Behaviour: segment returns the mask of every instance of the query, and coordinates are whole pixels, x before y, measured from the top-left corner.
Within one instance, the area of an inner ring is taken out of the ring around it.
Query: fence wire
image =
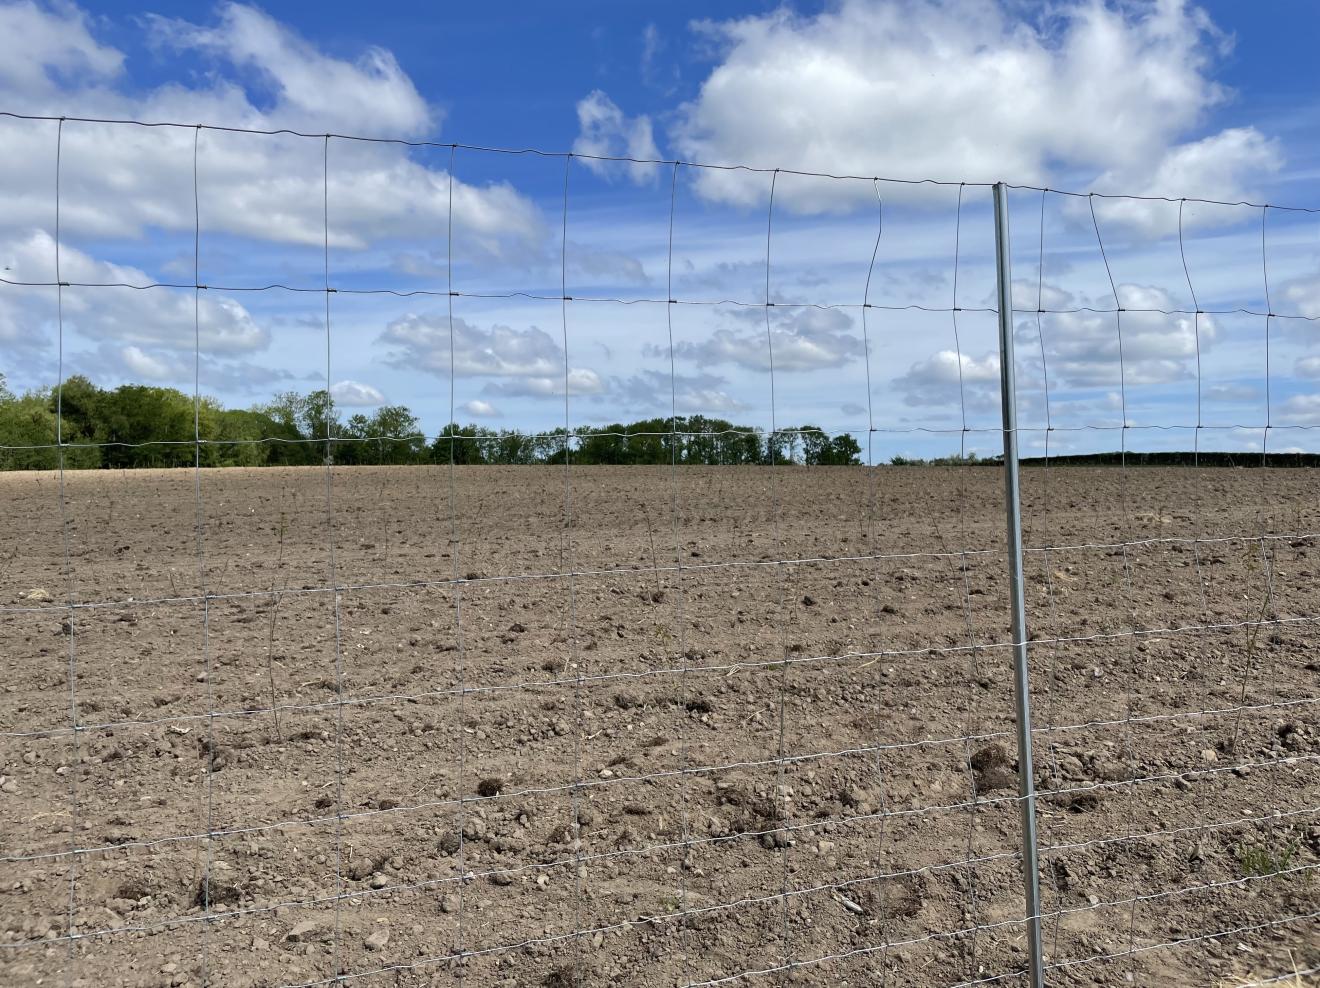
[[[54,453],[63,601],[0,603],[14,701],[0,701],[0,768],[35,791],[54,751],[60,798],[6,813],[0,849],[0,972],[67,983],[109,983],[123,964],[154,964],[155,937],[198,936],[197,980],[219,986],[265,962],[268,983],[294,988],[367,981],[383,984],[489,983],[483,962],[510,984],[677,983],[692,988],[792,977],[937,987],[1030,982],[1023,938],[1029,921],[1044,923],[1046,983],[1154,983],[1236,976],[1232,958],[1212,953],[1227,938],[1280,964],[1276,936],[1295,936],[1296,969],[1236,985],[1283,983],[1315,973],[1320,762],[1315,665],[1290,670],[1279,654],[1291,633],[1300,653],[1317,643],[1303,562],[1320,547],[1314,524],[1277,525],[1271,434],[1320,428],[1273,415],[1278,336],[1320,321],[1320,313],[1274,312],[1268,217],[1311,217],[1317,209],[1014,187],[1024,217],[1037,210],[1035,306],[1003,313],[1039,360],[1040,382],[991,402],[1039,400],[1042,425],[1017,427],[1044,452],[1025,495],[1030,677],[1037,701],[1038,764],[1015,765],[1008,670],[1016,647],[996,582],[1013,557],[981,478],[997,471],[966,466],[973,444],[1005,435],[983,424],[965,320],[1001,312],[959,295],[969,229],[964,198],[990,186],[237,128],[0,113],[53,131],[54,280],[0,277],[0,289],[53,290],[56,304],[55,443],[0,446],[0,450]],[[323,297],[325,393],[333,391],[336,308],[350,296],[445,300],[449,422],[457,403],[456,299],[556,303],[562,360],[563,426],[509,434],[559,447],[563,463],[525,471],[537,490],[556,565],[469,572],[498,506],[467,510],[461,496],[478,478],[456,455],[458,441],[494,442],[478,433],[341,436],[327,404],[321,439],[211,440],[202,435],[203,300],[220,292]],[[63,279],[66,134],[74,126],[191,130],[191,282]],[[111,293],[186,291],[192,295],[192,438],[135,442],[65,441],[65,292],[72,289]],[[322,283],[205,284],[202,277],[202,138],[210,132],[320,142]],[[80,572],[71,451],[192,446],[192,592],[123,594]],[[331,251],[333,149],[363,143],[447,154],[443,288],[337,286]],[[455,281],[454,183],[459,154],[562,160],[557,293],[467,290]],[[324,532],[300,547],[324,552],[323,579],[290,585],[282,524],[274,578],[231,585],[202,463],[208,447],[292,443],[325,450],[318,483]],[[449,560],[432,578],[354,580],[337,447],[403,439],[436,447],[444,485],[427,491]],[[569,293],[572,165],[583,160],[667,168],[664,298]],[[591,305],[664,306],[669,430],[622,432],[574,425],[571,355],[576,314]],[[875,234],[860,302],[788,302],[776,295],[777,193],[789,176],[860,185],[875,202]],[[682,178],[709,169],[766,179],[762,297],[676,297],[675,227]],[[751,427],[700,431],[681,429],[674,314],[703,307],[748,310],[765,329],[766,420]],[[1205,481],[1205,436],[1237,431],[1259,434],[1259,459],[1249,531],[1221,534],[1193,504],[1189,534],[1147,535],[1136,505],[1147,493],[1134,439],[1190,433],[1193,483]],[[861,325],[865,429],[785,428],[784,364],[776,365],[775,309],[853,312]],[[222,606],[253,606],[275,635],[278,608],[321,604],[332,634],[302,647],[332,649],[326,700],[282,702],[269,664],[269,702],[223,702]],[[588,497],[606,482],[573,461],[587,440],[667,439],[660,477],[674,561],[660,564],[650,510],[642,504],[651,560],[584,566],[586,532],[612,522]],[[187,710],[99,703],[97,624],[150,613],[174,634],[201,617]],[[948,305],[878,302],[889,190],[928,187],[954,195]],[[880,339],[910,312],[948,316],[955,373],[955,425],[886,420],[875,404]],[[749,559],[688,555],[707,504],[687,484],[680,441],[737,436],[767,443],[768,460],[759,468],[724,467],[747,500],[764,486],[765,530],[748,528]],[[423,688],[365,688],[353,661],[358,605],[373,600],[442,616],[453,632],[452,667]],[[1204,306],[1187,253],[1187,204],[1259,210],[1263,306]],[[850,501],[866,548],[807,554],[793,527],[804,524],[800,472],[779,440],[864,436]],[[1192,306],[1126,306],[1104,207],[1118,201],[1176,205],[1178,258]],[[1046,317],[1112,316],[1119,424],[1068,421]],[[1217,316],[1262,320],[1264,421],[1206,422],[1202,356]],[[1135,318],[1191,316],[1195,420],[1134,422],[1144,339],[1123,335]],[[177,827],[163,794],[138,804],[97,790],[99,770],[198,731],[201,771],[165,783],[198,795],[197,826]],[[1088,224],[1113,305],[1047,305],[1046,262],[1075,248],[1047,244],[1047,204],[1056,200]],[[643,589],[673,612],[656,657],[601,650],[591,622],[600,585]],[[535,593],[562,594],[561,620],[539,678],[515,668],[517,632],[491,661],[489,595],[503,590],[531,610]],[[893,506],[881,442],[913,436],[957,443],[955,463],[921,474],[949,497]],[[370,712],[393,717],[389,746],[411,746],[404,798],[350,799],[378,768],[353,758]],[[228,780],[236,734],[273,722],[280,758],[264,765],[271,796],[237,799]],[[672,759],[649,769],[596,707],[604,689],[673,728],[648,748]],[[860,578],[864,616],[846,612],[814,649],[801,643],[816,588]],[[1036,783],[1042,915],[1023,907],[1019,778]],[[1058,460],[1079,436],[1116,435],[1118,462],[1086,491]],[[1151,596],[1154,567],[1188,551],[1196,620]],[[46,653],[26,628],[59,618],[64,681],[49,689],[22,682]],[[762,694],[746,718],[719,713],[709,701],[759,676]],[[1116,515],[1108,536],[1076,536],[1077,504],[1091,496]],[[545,843],[487,832],[495,815],[556,823]],[[159,877],[173,868],[187,890],[154,898],[146,878],[103,896],[110,872]],[[281,880],[232,877],[242,848],[280,858]],[[1212,569],[1232,556],[1246,572],[1232,613]],[[712,613],[729,617],[739,654],[703,649]],[[925,525],[933,548],[881,550],[899,524]],[[360,845],[383,841],[377,826],[417,840],[361,867]],[[829,685],[854,722],[815,722],[812,704]],[[481,746],[499,728],[515,750],[498,772]],[[841,795],[812,811],[799,796],[826,781]],[[437,712],[432,731],[411,731],[402,709]],[[553,715],[552,752],[530,737],[541,713]],[[310,811],[272,794],[294,789],[320,793]],[[59,880],[59,901],[33,907],[26,895]],[[298,743],[327,749],[315,766],[292,763]],[[645,943],[657,973],[624,974]],[[1206,684],[1181,696],[1164,688],[1164,676]],[[496,700],[516,708],[495,725],[480,719]],[[744,631],[743,592],[765,606]],[[284,730],[330,716],[332,731]],[[1082,611],[1077,571],[1092,571]]]

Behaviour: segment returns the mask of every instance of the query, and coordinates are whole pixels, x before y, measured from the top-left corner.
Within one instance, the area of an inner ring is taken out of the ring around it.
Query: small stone
[[[459,908],[459,898],[454,895],[447,895],[441,898],[440,907],[441,913],[449,914],[457,912]]]
[[[315,920],[308,920],[295,925],[286,935],[286,941],[297,943],[306,942],[314,938],[315,931],[319,928]]]
[[[0,792],[12,795],[18,793],[19,789],[17,779],[0,777]]]
[[[1201,757],[1204,762],[1208,764],[1216,762],[1218,759],[1218,755],[1216,751],[1211,748],[1201,750]]]
[[[389,883],[388,878],[383,873],[377,872],[371,876],[368,884],[371,889],[378,890],[386,887]]]
[[[381,929],[367,937],[365,941],[365,946],[368,951],[378,951],[384,948],[389,942],[389,931],[386,929]]]
[[[858,915],[862,915],[866,912],[862,906],[850,899],[840,896],[839,900],[845,909],[849,912]]]
[[[463,833],[464,837],[470,840],[478,840],[484,838],[486,834],[486,824],[484,820],[477,816],[472,816],[466,820],[463,829]]]
[[[253,951],[260,952],[269,949],[270,945],[268,941],[260,937],[254,937],[251,944],[251,948]]]

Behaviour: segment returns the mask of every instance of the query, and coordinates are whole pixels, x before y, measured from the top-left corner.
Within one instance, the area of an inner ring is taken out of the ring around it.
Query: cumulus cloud
[[[378,389],[371,385],[351,380],[342,380],[332,385],[330,391],[332,398],[340,405],[350,407],[374,407],[385,403],[385,397]]]
[[[75,330],[86,338],[110,340],[121,344],[193,351],[196,345],[209,354],[241,354],[266,348],[271,336],[238,301],[219,294],[203,293],[197,303],[198,340],[194,335],[194,294],[170,289],[84,288],[65,289],[63,300],[66,329]],[[47,232],[38,230],[27,236],[0,244],[0,254],[10,280],[26,282],[51,282],[54,277],[55,242]],[[61,245],[61,279],[71,283],[143,285],[153,280],[142,270],[101,260],[75,248]],[[12,325],[12,332],[36,332],[41,318],[34,309],[12,305],[0,321]]]
[[[1284,424],[1299,425],[1320,425],[1320,394],[1298,394],[1290,397],[1283,402],[1279,418]]]
[[[1282,286],[1283,295],[1293,306],[1297,314],[1312,317],[1320,317],[1320,272],[1305,277],[1291,280]]]
[[[578,103],[576,108],[580,132],[572,147],[575,154],[598,156],[582,158],[584,164],[598,174],[607,176],[622,172],[639,184],[654,181],[658,166],[641,161],[615,162],[598,160],[599,157],[621,157],[650,160],[660,157],[654,138],[651,119],[644,115],[630,119],[602,90],[594,90]]]
[[[1281,145],[1250,126],[1227,129],[1203,139],[1175,146],[1165,151],[1153,169],[1146,163],[1128,165],[1106,172],[1094,181],[1095,188],[1133,195],[1166,196],[1197,196],[1230,200],[1243,197],[1247,176],[1264,176],[1277,171],[1282,163]],[[1167,203],[1128,199],[1104,199],[1096,202],[1098,218],[1148,232],[1168,231],[1170,209]],[[1212,223],[1220,214],[1228,221],[1238,218],[1229,213],[1202,210],[1188,214],[1183,227]]]
[[[474,399],[465,403],[460,407],[469,415],[479,418],[493,418],[500,417],[501,414],[496,407],[489,402],[479,399]]]
[[[676,403],[679,414],[724,414],[745,410],[748,406],[728,392],[729,382],[721,376],[712,374],[672,375],[648,370],[616,382],[613,390],[624,401],[634,407],[651,411],[669,411]]]
[[[1014,3],[937,0],[843,0],[810,17],[783,7],[762,15],[698,26],[720,53],[720,61],[678,115],[673,138],[684,155],[703,161],[773,164],[834,173],[1058,184],[1061,178],[1114,191],[1238,198],[1248,173],[1277,165],[1279,147],[1250,126],[1202,136],[1195,131],[1228,94],[1211,76],[1229,46],[1202,11],[1183,0],[1114,5],[1076,0],[1043,8]],[[697,176],[698,189],[709,198],[743,204],[764,201],[767,182],[734,172],[703,172]],[[783,205],[800,210],[839,209],[871,191],[846,183],[816,183],[787,194]]]
[[[911,406],[942,406],[957,407],[960,397],[965,398],[969,406],[984,407],[998,400],[998,390],[1000,367],[998,355],[991,353],[978,357],[952,350],[940,350],[923,360],[914,363],[907,372],[893,381],[894,388],[903,393],[904,403]]]
[[[0,7],[0,97],[9,109],[58,117],[74,105],[81,115],[399,137],[431,134],[436,116],[389,53],[371,48],[355,60],[329,57],[264,12],[239,4],[225,4],[209,25],[156,17],[148,20],[151,36],[162,51],[210,63],[195,83],[139,89],[121,72],[123,54],[93,39],[87,19],[76,7],[23,5]],[[151,228],[189,232],[194,228],[192,158],[194,137],[198,139],[201,219],[205,233],[231,233],[264,241],[316,245],[324,239],[323,191],[324,143],[320,138],[245,135],[177,128],[150,129],[68,122],[62,130],[63,227],[72,235],[141,236]],[[430,234],[447,224],[451,176],[412,158],[401,146],[330,141],[328,157],[330,245],[357,249],[378,238]],[[505,182],[479,186],[453,181],[455,235],[474,248],[502,256],[539,244],[545,228],[537,207]],[[8,173],[0,204],[3,221],[22,228],[49,225],[56,126],[47,122],[10,122],[4,126]]]
[[[211,56],[216,62],[255,73],[276,97],[281,112],[302,120],[314,129],[345,127],[367,136],[419,136],[432,125],[432,111],[390,52],[372,46],[353,62],[327,56],[261,10],[233,2],[220,6],[216,23],[209,26],[148,14],[151,39],[156,45],[183,53]]]
[[[1162,288],[1125,283],[1116,286],[1122,307],[1121,366],[1119,328],[1113,311],[1077,311],[1088,308],[1113,308],[1112,297],[1088,300],[1045,283],[1041,288],[1042,306],[1053,311],[1042,320],[1039,334],[1034,316],[1019,322],[1016,332],[1019,361],[1027,372],[1018,377],[1020,393],[1039,385],[1032,370],[1039,361],[1041,338],[1052,393],[1077,389],[1117,389],[1122,381],[1129,387],[1166,384],[1195,377],[1198,341],[1203,354],[1215,346],[1222,333],[1213,316],[1202,315],[1198,326],[1192,315],[1154,311],[1177,309],[1176,301]],[[960,383],[969,408],[983,409],[998,404],[1000,367],[997,353],[972,354],[944,348],[917,362],[892,382],[907,405],[957,407]],[[1115,405],[1119,400],[1118,391],[1109,390],[1104,400]],[[1074,413],[1085,407],[1075,399],[1067,399]],[[1207,396],[1229,398],[1228,391],[1218,395]]]
[[[134,344],[120,348],[119,355],[124,365],[134,378],[151,381],[170,381],[180,379],[185,373],[182,361],[149,353]]]
[[[565,393],[565,377],[561,375],[554,377],[510,377],[489,382],[485,387],[486,393],[507,397],[524,397],[541,398],[562,397]],[[604,383],[595,371],[588,369],[571,369],[567,376],[567,390],[569,395],[600,395],[606,391]]]
[[[66,372],[80,373],[101,384],[114,385],[124,381],[175,387],[190,395],[198,383],[203,394],[212,394],[218,391],[247,395],[268,394],[271,388],[293,380],[294,376],[287,371],[229,355],[218,357],[203,353],[196,362],[193,354],[167,349],[102,341],[89,351],[75,347],[66,352]]]
[[[1295,363],[1294,371],[1297,377],[1309,379],[1320,379],[1320,356],[1305,356],[1297,359]]]
[[[58,91],[62,80],[79,79],[89,83],[102,83],[113,79],[122,70],[123,54],[111,47],[100,44],[91,35],[85,13],[71,6],[51,13],[31,0],[0,6],[0,38],[6,39],[4,57],[0,59],[0,85],[10,91],[48,95]]]
[[[563,395],[565,376],[563,348],[549,334],[534,325],[521,330],[501,324],[483,328],[458,317],[452,318],[452,365],[454,376],[492,378],[486,389],[491,394],[513,397],[550,397]],[[451,320],[446,314],[407,314],[389,323],[376,342],[388,348],[387,360],[392,366],[420,369],[447,378],[451,368]],[[569,394],[601,394],[605,388],[597,372],[587,368],[569,368]]]
[[[409,313],[390,322],[377,341],[390,348],[390,363],[400,367],[413,367],[448,376],[451,365],[451,324],[452,328],[452,366],[456,376],[517,376],[526,377],[563,375],[563,350],[550,335],[536,326],[518,330],[502,324],[483,329],[461,318],[438,313],[420,314]]]
[[[706,366],[728,364],[755,370],[769,370],[771,366],[770,346],[773,346],[773,367],[776,372],[809,371],[843,366],[853,359],[865,359],[865,349],[862,340],[852,333],[853,319],[841,310],[800,308],[787,315],[778,315],[773,318],[768,342],[765,329],[717,328],[701,341],[684,340],[674,345],[675,358]],[[651,356],[668,356],[668,349],[649,345],[644,352]]]
[[[1121,283],[1117,288],[1120,303],[1127,311],[1122,313],[1121,358],[1118,322],[1112,312],[1070,311],[1056,312],[1042,320],[1046,363],[1052,384],[1078,388],[1115,387],[1124,379],[1129,386],[1159,384],[1194,377],[1198,343],[1203,352],[1214,346],[1221,333],[1216,319],[1204,314],[1198,322],[1191,314],[1139,310],[1178,310],[1177,301],[1161,287]],[[1113,298],[1085,299],[1046,284],[1041,297],[1046,309],[1113,308]],[[1035,319],[1020,322],[1017,337],[1032,348],[1039,347]]]

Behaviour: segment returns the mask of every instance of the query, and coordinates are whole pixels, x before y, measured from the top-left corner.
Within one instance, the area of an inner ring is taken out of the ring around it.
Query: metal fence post
[[[1006,530],[1011,594],[1011,631],[1013,640],[1018,776],[1022,835],[1021,852],[1024,874],[1029,960],[1029,982],[1032,988],[1044,988],[1034,777],[1033,770],[1027,631],[1024,592],[1024,557],[1021,524],[1018,436],[1017,432],[1009,223],[1006,185],[1001,182],[993,186],[997,275],[997,291],[1005,485]]]

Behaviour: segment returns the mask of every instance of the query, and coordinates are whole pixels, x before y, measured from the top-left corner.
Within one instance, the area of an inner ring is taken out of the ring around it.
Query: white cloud
[[[676,405],[679,414],[717,414],[732,413],[746,409],[747,405],[728,392],[728,380],[715,374],[675,375],[654,371],[645,370],[624,380],[615,382],[613,390],[624,402],[636,408],[667,413]]]
[[[1280,419],[1283,423],[1295,425],[1320,425],[1320,394],[1302,394],[1291,396],[1282,403]]]
[[[350,407],[372,407],[381,405],[385,403],[385,397],[378,389],[371,385],[351,380],[343,380],[332,385],[330,391],[332,398],[340,405]]]
[[[197,302],[197,340],[194,334],[194,302],[192,290],[70,287],[63,292],[65,327],[91,339],[101,339],[128,345],[162,347],[177,351],[193,351],[199,342],[202,351],[215,355],[247,353],[263,349],[270,343],[270,333],[257,323],[243,306],[232,298],[204,291]],[[24,238],[0,243],[0,252],[7,277],[14,281],[47,282],[54,280],[55,240],[44,231],[36,231]],[[153,280],[141,270],[100,260],[70,246],[61,246],[61,279],[70,283],[143,285]],[[42,318],[33,310],[12,306],[3,321],[15,320],[15,332],[36,332]]]
[[[7,90],[44,95],[58,91],[60,79],[79,78],[98,84],[112,79],[122,70],[123,55],[113,48],[100,44],[90,34],[85,13],[71,6],[51,13],[29,0],[0,6],[0,38],[4,38],[4,57],[0,59],[0,86]]]
[[[654,160],[660,157],[654,138],[651,119],[644,115],[629,119],[617,105],[601,90],[594,90],[576,105],[580,133],[573,145],[574,154]],[[597,174],[610,175],[622,170],[635,182],[641,184],[655,179],[658,166],[639,161],[623,162],[600,161],[589,157],[581,160]]]
[[[1299,358],[1296,361],[1294,369],[1296,376],[1308,379],[1320,379],[1320,356],[1308,356]]]
[[[493,379],[486,387],[490,394],[511,397],[550,397],[564,395],[565,370],[563,348],[549,334],[534,325],[520,330],[502,324],[483,329],[457,316],[453,319],[452,366],[456,377],[485,377]],[[450,318],[444,314],[408,314],[389,323],[376,342],[390,349],[386,360],[395,367],[423,370],[447,378],[451,368]],[[598,374],[589,368],[570,368],[567,375],[570,394],[599,394],[606,390]]]
[[[904,403],[911,406],[940,406],[957,407],[961,398],[965,398],[970,406],[984,407],[997,400],[1000,366],[997,354],[986,354],[979,358],[952,350],[940,350],[924,360],[914,363],[906,373],[893,381],[894,387],[904,393]]]
[[[66,341],[66,372],[83,374],[103,386],[115,386],[121,383],[150,383],[177,388],[190,396],[199,383],[203,395],[212,395],[218,390],[230,394],[263,395],[293,379],[293,375],[286,371],[226,354],[218,357],[203,353],[195,364],[194,354],[174,350],[133,345],[122,346],[103,340],[91,350],[81,350],[71,341]]]
[[[389,53],[371,48],[355,61],[330,57],[257,8],[234,4],[222,6],[214,23],[205,25],[156,17],[149,20],[151,34],[162,51],[189,59],[206,55],[209,70],[188,80],[141,90],[119,70],[123,54],[92,39],[86,17],[72,5],[46,10],[27,4],[0,8],[0,102],[18,112],[59,116],[75,106],[80,115],[364,135],[416,137],[432,133],[436,116]],[[264,241],[318,245],[324,240],[322,139],[247,135],[179,128],[150,129],[66,122],[62,142],[63,226],[71,236],[142,236],[153,228],[190,233],[194,226],[192,156],[194,138],[199,140],[199,187],[203,233],[231,233]],[[330,245],[356,250],[381,237],[430,236],[447,225],[450,177],[443,168],[429,167],[397,145],[331,141],[329,147]],[[538,208],[505,182],[480,186],[453,182],[455,235],[472,247],[501,256],[538,246],[545,230]],[[0,197],[0,222],[23,229],[51,224],[55,124],[11,121],[4,124],[7,176]]]
[[[784,6],[764,15],[699,25],[723,56],[692,101],[682,107],[672,136],[685,156],[714,163],[738,162],[863,175],[984,181],[1105,183],[1107,190],[1237,199],[1247,172],[1277,165],[1278,147],[1250,127],[1203,136],[1194,132],[1228,93],[1210,77],[1228,44],[1200,10],[1181,0],[1115,5],[1077,0],[1041,8],[1015,3],[932,0],[842,0],[814,16],[800,16]],[[745,204],[763,201],[768,183],[763,176],[711,171],[697,174],[698,189],[709,198]],[[860,183],[799,183],[784,205],[801,210],[841,208],[871,192]]]
[[[1115,387],[1124,379],[1129,386],[1166,383],[1195,376],[1198,340],[1202,353],[1214,346],[1220,335],[1219,325],[1212,316],[1204,315],[1197,321],[1191,314],[1141,310],[1178,310],[1177,301],[1163,288],[1121,283],[1117,288],[1120,303],[1126,310],[1121,317],[1121,348],[1118,322],[1112,312],[1073,311],[1055,312],[1041,321],[1046,363],[1052,386],[1084,388]],[[1042,294],[1046,309],[1112,308],[1112,297],[1088,301],[1046,284]],[[1018,338],[1032,347],[1023,353],[1023,359],[1034,359],[1038,342],[1035,319],[1019,323]]]
[[[1281,147],[1277,141],[1267,138],[1253,127],[1229,128],[1201,140],[1178,145],[1167,150],[1154,167],[1141,163],[1106,172],[1095,181],[1095,188],[1127,194],[1171,197],[1194,196],[1232,200],[1243,196],[1252,176],[1264,177],[1277,171],[1282,163]],[[1127,199],[1102,199],[1096,201],[1097,217],[1151,233],[1168,232],[1172,214],[1167,203]],[[1184,228],[1212,223],[1219,219],[1230,221],[1241,219],[1239,214],[1202,209],[1185,215]]]
[[[528,397],[539,398],[562,397],[565,392],[565,377],[560,375],[553,377],[508,377],[488,383],[485,388],[489,394],[507,397]],[[569,395],[602,395],[606,389],[598,374],[591,369],[572,369],[567,376],[567,388]]]
[[[522,330],[498,324],[486,330],[458,317],[453,320],[452,366],[456,376],[563,376],[563,349],[549,334],[534,325]],[[448,377],[451,365],[450,317],[440,313],[418,314],[409,313],[389,323],[377,341],[391,348],[390,362],[396,366],[417,368]]]
[[[354,62],[328,57],[267,14],[253,7],[231,3],[220,6],[218,23],[208,27],[181,20],[148,15],[151,38],[158,45],[181,53],[210,55],[220,63],[255,73],[277,98],[277,112],[303,121],[312,131],[340,127],[363,136],[405,137],[422,135],[432,126],[433,113],[390,52],[371,46]]]
[[[134,378],[155,381],[173,381],[183,376],[184,369],[181,361],[164,358],[158,355],[150,354],[134,344],[120,348],[119,354],[124,366]]]
[[[717,328],[699,342],[687,340],[674,344],[675,358],[704,366],[730,364],[750,369],[768,371],[771,366],[770,346],[773,345],[773,367],[776,372],[805,371],[840,367],[855,359],[864,359],[865,349],[862,340],[852,333],[853,319],[839,309],[796,308],[791,314],[773,316],[768,340],[765,328],[735,329]],[[667,348],[648,346],[644,351],[651,356],[668,356]]]
[[[1297,314],[1312,317],[1320,317],[1320,272],[1309,276],[1289,281],[1282,288],[1283,296],[1292,303]]]
[[[489,402],[479,399],[474,399],[465,403],[460,407],[469,415],[480,418],[493,418],[500,417],[501,414],[496,407]]]

